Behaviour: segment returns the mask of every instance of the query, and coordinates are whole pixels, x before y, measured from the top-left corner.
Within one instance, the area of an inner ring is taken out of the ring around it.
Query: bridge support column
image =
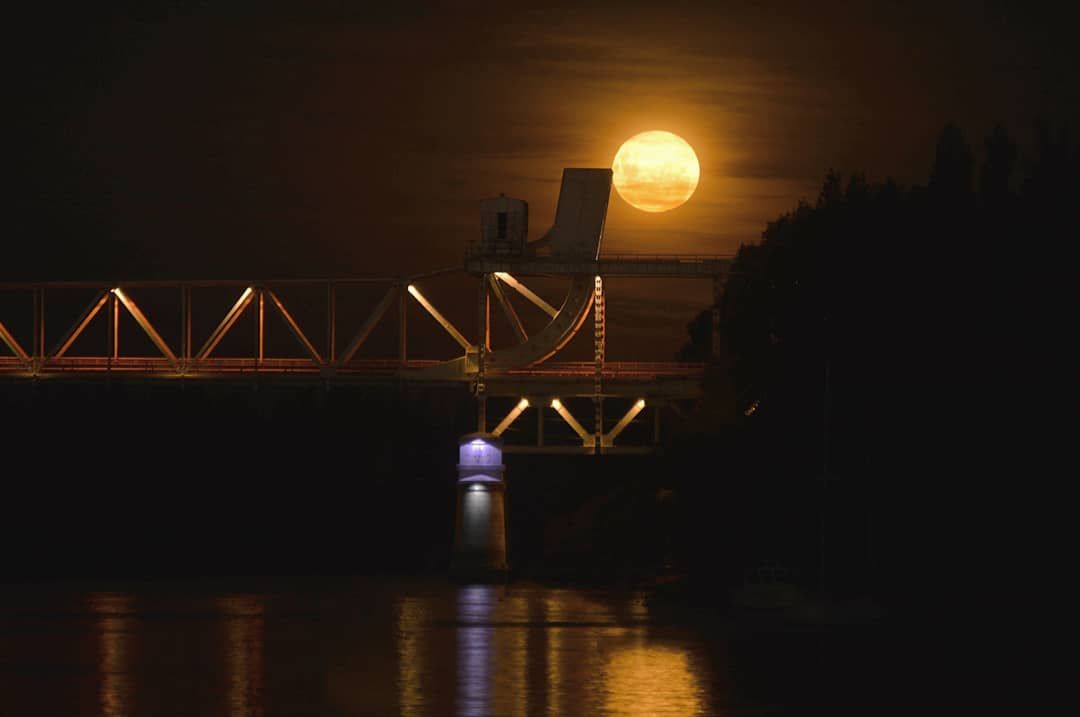
[[[455,541],[451,573],[455,579],[482,582],[502,581],[508,571],[507,554],[504,466],[502,462],[502,440],[488,432],[464,435],[459,441],[459,452]]]

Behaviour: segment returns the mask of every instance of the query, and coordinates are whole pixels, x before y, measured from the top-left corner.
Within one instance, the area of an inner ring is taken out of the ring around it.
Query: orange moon
[[[667,131],[648,131],[636,135],[625,141],[616,154],[612,164],[614,185],[621,198],[640,210],[656,213],[672,210],[684,204],[693,194],[697,187],[700,176],[700,166],[693,148],[681,137]]]

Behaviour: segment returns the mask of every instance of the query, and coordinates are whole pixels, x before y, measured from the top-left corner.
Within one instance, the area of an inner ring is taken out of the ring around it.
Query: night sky
[[[41,7],[10,22],[7,111],[15,188],[7,235],[16,252],[1,274],[8,278],[329,276],[416,271],[460,265],[464,243],[478,235],[478,200],[501,192],[530,201],[532,238],[550,226],[563,166],[609,166],[618,145],[636,132],[665,128],[693,144],[703,166],[700,187],[689,203],[669,213],[645,214],[612,195],[604,251],[728,253],[759,237],[767,221],[816,195],[826,170],[865,171],[869,179],[925,182],[937,135],[948,120],[960,124],[976,151],[994,122],[1004,123],[1023,144],[1040,116],[1060,121],[1080,117],[1076,48],[1066,16],[1024,2],[761,3],[410,3],[375,11],[366,3],[320,2],[200,2],[96,3],[94,12]],[[693,289],[676,313],[687,320],[709,293]]]

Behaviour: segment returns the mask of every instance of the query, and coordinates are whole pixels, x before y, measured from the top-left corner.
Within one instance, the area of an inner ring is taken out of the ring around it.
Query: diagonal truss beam
[[[119,288],[114,288],[112,292],[158,349],[175,368],[178,364],[178,360],[167,344],[139,308],[136,303]]]
[[[407,290],[450,335],[467,352],[474,349],[474,348],[455,326],[437,310],[419,291],[414,285],[409,284]]]
[[[529,402],[526,398],[522,398],[494,429],[491,433],[496,436],[500,436],[521,414],[525,409],[529,407]]]
[[[400,293],[400,287],[392,286],[388,290],[337,361],[336,366],[341,367],[352,359],[393,303]]]
[[[595,447],[595,437],[585,430],[558,398],[554,398],[551,403],[551,406],[575,432],[581,438],[583,447]]]
[[[108,300],[110,292],[103,289],[84,311],[72,326],[55,346],[50,356],[52,358],[60,358],[64,355],[105,305]]]
[[[557,313],[556,309],[532,291],[520,281],[508,273],[504,272],[495,272],[494,276],[498,279],[506,283],[539,308],[553,318]]]
[[[255,293],[253,287],[247,287],[196,355],[196,360],[201,360],[208,357],[235,323],[239,317],[250,303]]]
[[[520,319],[498,281],[492,275],[489,279],[492,292],[494,295],[508,321],[518,343],[524,343],[528,341],[528,336]]]
[[[7,329],[1,321],[0,324],[0,340],[21,360],[25,362],[30,362],[30,357],[11,333]]]
[[[627,412],[608,433],[603,435],[602,442],[604,446],[613,446],[615,438],[629,425],[644,408],[646,404],[645,399],[638,399]]]
[[[323,359],[314,346],[302,331],[298,324],[275,293],[267,287],[266,292],[294,335],[303,346],[308,353],[314,363],[320,367],[323,363]]]

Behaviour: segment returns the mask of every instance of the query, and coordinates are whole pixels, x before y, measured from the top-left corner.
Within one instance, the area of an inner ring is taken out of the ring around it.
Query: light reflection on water
[[[636,644],[619,649],[611,655],[604,672],[605,711],[612,715],[696,715],[702,712],[701,689],[689,663],[689,657],[685,651],[669,647],[651,646],[641,639]]]
[[[57,666],[51,673],[37,658],[16,652],[17,643],[0,641],[0,714],[37,714],[42,703],[41,685],[49,685],[49,696],[69,716],[126,717],[199,714],[254,717],[280,713],[335,716],[371,714],[432,715],[709,715],[725,696],[710,694],[718,667],[705,657],[705,640],[689,625],[681,627],[655,621],[643,596],[538,587],[454,586],[443,584],[377,585],[371,582],[319,592],[279,589],[260,594],[190,590],[143,593],[96,593],[47,598],[50,606],[12,609],[0,599],[0,626],[18,623],[24,646],[33,644]],[[38,683],[3,683],[5,669],[21,675],[33,670]]]
[[[495,588],[491,586],[470,586],[460,589],[457,598],[457,714],[463,717],[481,717],[492,713],[489,692],[494,670],[492,648],[495,629],[489,622],[492,618]]]
[[[133,601],[132,596],[120,594],[97,594],[90,599],[90,607],[97,616],[100,650],[100,704],[102,717],[124,717],[131,710],[131,695],[132,689],[130,674],[133,658],[131,647],[132,621],[130,617]]]
[[[228,693],[228,714],[232,717],[260,717],[263,713],[262,697],[263,621],[263,609],[261,596],[224,596],[218,602],[226,618],[227,647],[226,662]]]
[[[398,683],[400,710],[401,717],[415,717],[420,714],[419,708],[423,701],[423,687],[422,680],[425,663],[423,631],[428,618],[427,606],[423,600],[415,597],[404,597],[399,602],[397,608],[398,626],[396,636],[396,644],[398,661]]]
[[[547,636],[547,648],[544,661],[546,670],[547,682],[547,715],[558,715],[562,713],[562,707],[560,697],[565,688],[562,682],[560,666],[560,657],[562,646],[562,633],[564,628],[553,625],[563,621],[565,617],[560,596],[556,593],[543,601],[545,624],[551,624]]]
[[[558,590],[509,591],[491,586],[467,586],[457,591],[454,624],[454,714],[466,717],[481,715],[585,714],[638,715],[694,715],[706,713],[708,703],[700,674],[704,668],[693,661],[685,645],[657,643],[650,639],[646,603],[638,596],[619,606],[618,613],[602,602],[590,600],[576,591]],[[424,654],[419,645],[439,643],[440,624],[430,621],[437,607],[412,596],[398,601],[399,710],[403,715],[440,714],[441,693],[423,664]]]

